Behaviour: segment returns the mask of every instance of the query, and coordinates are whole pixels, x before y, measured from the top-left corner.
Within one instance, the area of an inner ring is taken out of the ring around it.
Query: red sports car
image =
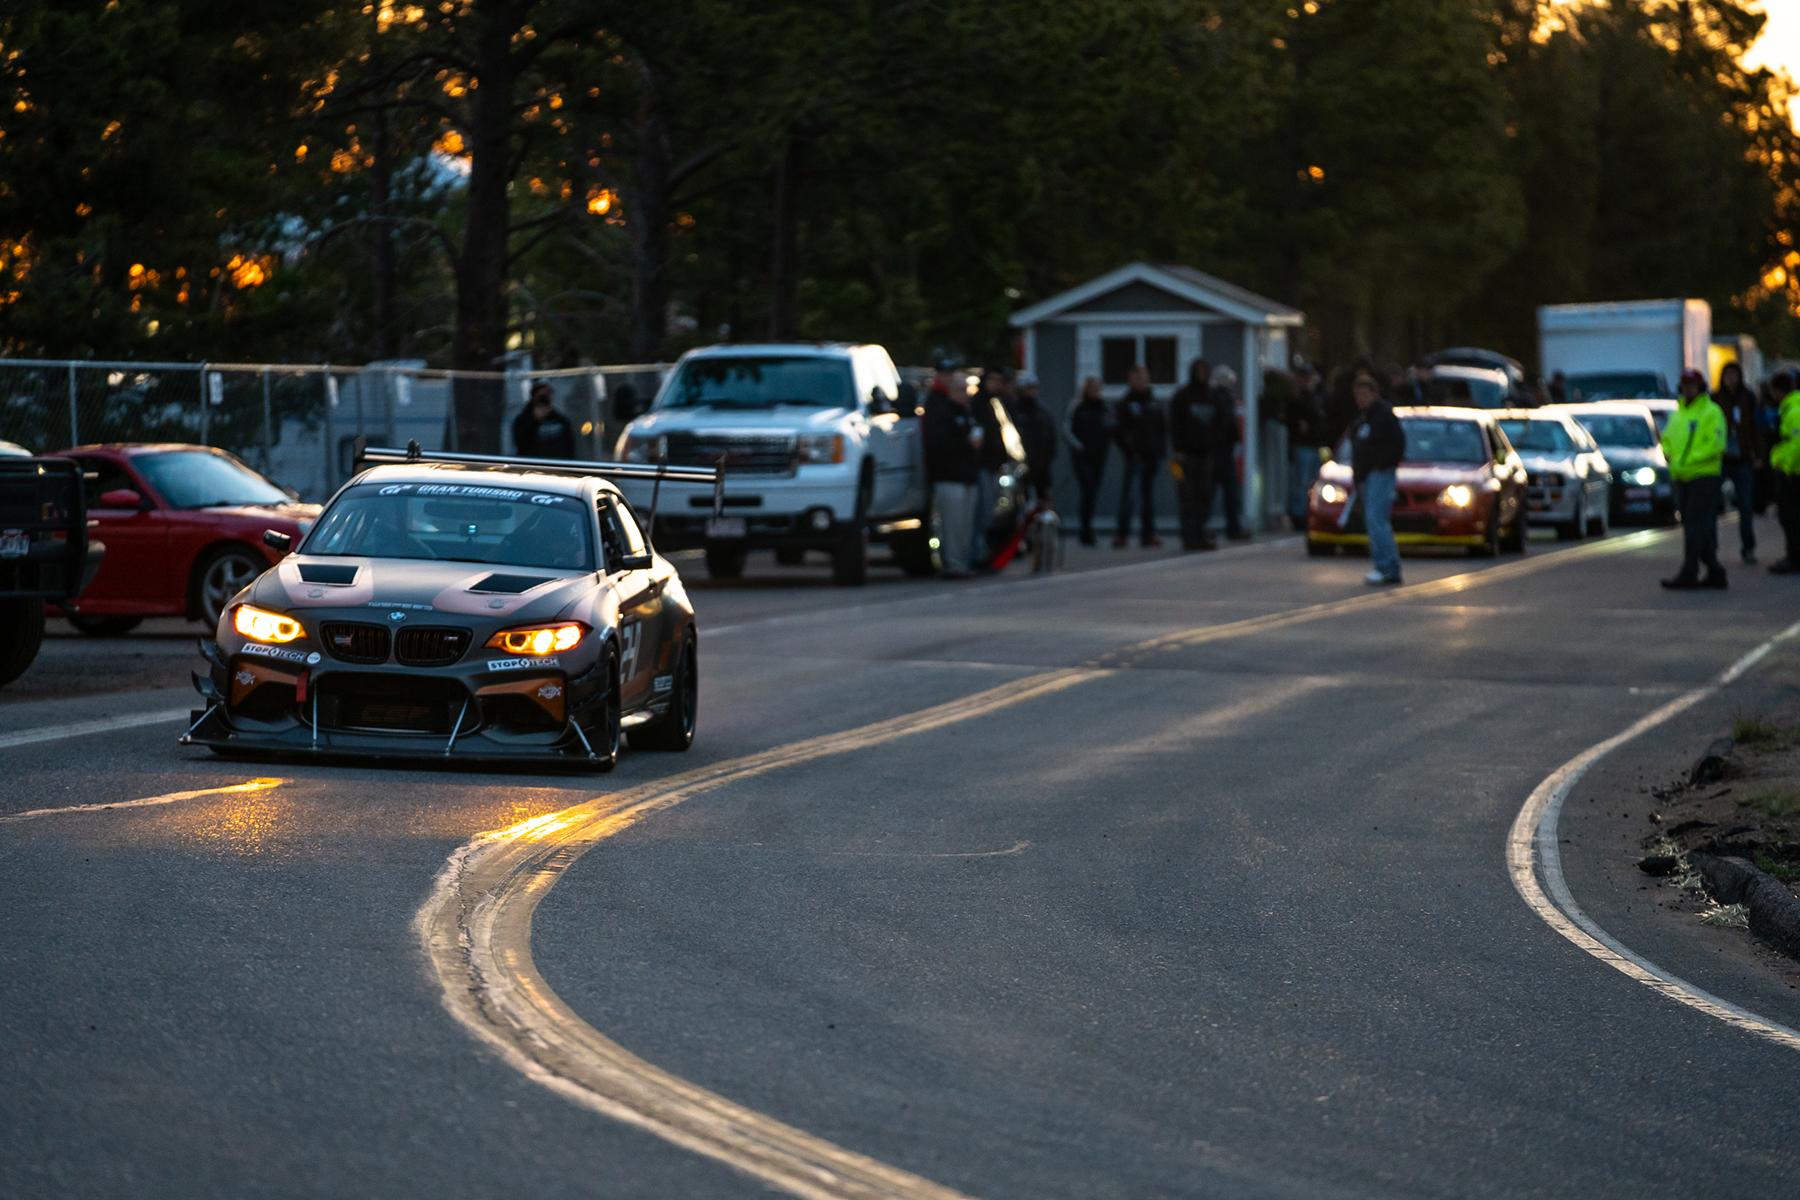
[[[86,482],[87,513],[98,523],[93,536],[108,547],[97,576],[82,594],[77,612],[66,614],[79,631],[100,635],[122,634],[150,616],[184,617],[214,625],[230,599],[285,554],[264,544],[263,533],[271,528],[298,540],[319,513],[319,505],[299,503],[296,495],[266,479],[229,453],[204,445],[87,445],[58,453],[76,460],[97,477]]]
[[[1409,407],[1395,409],[1406,436],[1406,454],[1399,468],[1392,521],[1399,546],[1461,546],[1473,554],[1494,555],[1501,549],[1523,553],[1527,537],[1526,469],[1490,412],[1463,408]],[[1309,555],[1329,554],[1339,545],[1368,545],[1361,507],[1353,503],[1347,518],[1344,509],[1354,490],[1347,438],[1332,461],[1324,466],[1310,492],[1306,544]]]

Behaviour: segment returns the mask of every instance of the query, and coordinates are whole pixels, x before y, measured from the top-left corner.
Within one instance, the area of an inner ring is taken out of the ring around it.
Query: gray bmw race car
[[[624,476],[719,484],[715,470],[421,454],[415,444],[406,451],[366,450],[360,460],[371,465],[337,492],[299,546],[242,592],[224,609],[214,640],[200,643],[211,670],[193,677],[206,705],[181,740],[223,752],[290,752],[381,757],[567,761],[610,771],[627,731],[633,747],[683,751],[693,742],[697,708],[697,646],[694,613],[677,571],[647,543],[638,519],[610,479]],[[285,534],[269,533],[270,544],[285,548]]]

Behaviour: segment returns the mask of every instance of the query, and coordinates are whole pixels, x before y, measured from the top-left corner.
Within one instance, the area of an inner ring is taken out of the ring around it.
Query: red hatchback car
[[[1406,435],[1406,454],[1398,470],[1392,521],[1398,545],[1466,547],[1471,554],[1492,555],[1502,550],[1524,552],[1527,537],[1526,468],[1490,412],[1465,408],[1408,407],[1395,409]],[[1325,464],[1309,495],[1306,544],[1309,555],[1329,554],[1340,545],[1366,546],[1368,538],[1359,506],[1353,506],[1348,519],[1343,512],[1353,489],[1347,438],[1333,462]]]
[[[98,523],[93,536],[107,547],[99,572],[80,598],[79,612],[67,615],[78,630],[100,636],[125,633],[149,616],[184,617],[214,625],[230,599],[285,554],[266,546],[262,534],[272,528],[297,540],[321,511],[319,505],[305,504],[228,453],[211,447],[180,444],[83,445],[57,454],[77,461],[96,476],[85,485],[88,514]]]

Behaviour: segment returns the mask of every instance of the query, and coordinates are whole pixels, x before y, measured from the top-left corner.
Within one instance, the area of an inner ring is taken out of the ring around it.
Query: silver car
[[[1559,407],[1510,410],[1497,414],[1498,423],[1521,457],[1528,473],[1527,503],[1529,524],[1554,527],[1563,540],[1576,540],[1592,534],[1604,537],[1610,530],[1612,467],[1594,439],[1573,415]]]

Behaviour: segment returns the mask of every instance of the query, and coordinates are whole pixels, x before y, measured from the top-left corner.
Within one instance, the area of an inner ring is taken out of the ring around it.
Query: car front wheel
[[[195,608],[208,626],[216,626],[226,606],[236,594],[256,579],[265,568],[266,562],[245,546],[227,546],[212,552],[196,568],[194,575],[196,600]]]
[[[741,544],[726,542],[708,542],[703,550],[709,578],[721,580],[734,580],[742,576],[747,560],[747,547]]]
[[[45,616],[43,602],[36,598],[0,598],[0,687],[9,683],[23,673],[36,657],[44,636]]]

